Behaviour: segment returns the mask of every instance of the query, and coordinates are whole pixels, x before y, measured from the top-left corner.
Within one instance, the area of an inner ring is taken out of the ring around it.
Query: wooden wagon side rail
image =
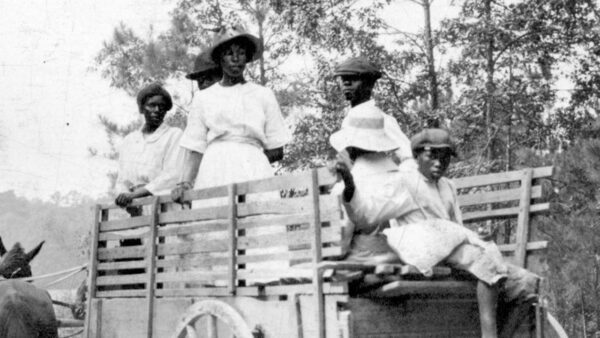
[[[142,216],[129,217],[113,205],[98,205],[95,212],[89,275],[90,295],[86,325],[87,336],[101,336],[102,298],[145,298],[147,302],[147,325],[145,331],[148,337],[153,335],[154,300],[158,297],[227,297],[231,296],[266,297],[275,295],[312,294],[314,298],[315,321],[319,322],[318,337],[324,337],[325,333],[323,298],[325,294],[348,294],[347,283],[323,282],[323,269],[318,266],[323,258],[339,256],[343,253],[340,245],[342,240],[341,207],[337,197],[322,194],[336,179],[325,169],[188,192],[183,197],[195,205],[192,209],[182,210],[165,196],[138,199],[132,205],[145,208]],[[276,282],[283,278],[300,279],[297,285],[282,285]],[[122,240],[138,240],[142,245],[122,246]],[[292,267],[300,262],[310,263],[303,269]]]

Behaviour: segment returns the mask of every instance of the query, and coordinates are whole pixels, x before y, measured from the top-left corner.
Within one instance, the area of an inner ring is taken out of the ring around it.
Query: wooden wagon
[[[118,208],[111,205],[97,207],[93,229],[86,328],[86,337],[369,337],[479,337],[479,324],[474,281],[455,276],[449,268],[439,267],[432,278],[426,279],[408,266],[389,264],[357,264],[338,260],[343,253],[342,240],[344,236],[343,215],[338,197],[329,194],[327,188],[336,180],[326,169],[312,171],[190,192],[185,198],[196,203],[192,209],[181,210],[170,206],[170,198],[162,196],[138,200],[134,203],[147,209],[146,215],[130,218],[117,218]],[[531,215],[548,209],[548,204],[541,201],[542,191],[539,180],[552,174],[551,167],[458,179],[466,222],[481,222],[486,226],[502,225],[501,248],[514,263],[536,269],[540,267],[539,254],[547,242],[537,240],[529,219]],[[560,327],[552,329],[541,300],[535,300],[527,310],[516,330],[517,337],[560,337]],[[141,245],[125,247],[118,245],[123,238],[142,238]]]

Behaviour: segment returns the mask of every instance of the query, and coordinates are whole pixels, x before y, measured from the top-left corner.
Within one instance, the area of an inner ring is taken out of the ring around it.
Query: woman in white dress
[[[221,67],[223,75],[220,81],[200,92],[192,107],[188,120],[188,124],[181,139],[181,145],[185,150],[185,157],[182,180],[172,194],[174,200],[180,201],[184,190],[197,189],[274,176],[274,170],[270,163],[283,159],[283,146],[291,139],[291,135],[284,122],[279,105],[272,90],[263,86],[246,81],[244,74],[246,64],[259,59],[262,52],[260,39],[237,28],[223,29],[217,34],[210,53],[212,60]]]
[[[200,92],[193,105],[188,118],[188,123],[181,140],[181,147],[185,149],[185,157],[182,180],[172,192],[173,201],[180,201],[185,191],[193,188],[198,189],[270,177],[274,176],[274,169],[270,164],[283,159],[283,147],[291,139],[291,135],[284,122],[279,105],[272,90],[257,84],[245,81],[244,74],[246,64],[259,59],[262,52],[261,42],[258,38],[239,29],[231,28],[220,31],[216,36],[210,54],[213,61],[221,67],[223,76],[220,81]],[[194,208],[227,204],[226,197],[210,200],[203,200],[193,203]],[[272,230],[265,228],[248,230],[245,235],[260,235]],[[246,265],[247,269],[267,268],[257,263]],[[279,198],[277,194],[262,194],[260,198]],[[269,252],[260,249],[245,250],[247,255],[257,250],[264,254]],[[205,267],[205,269],[218,269],[227,267]],[[205,234],[210,237],[221,234]],[[245,201],[255,199],[253,195]],[[221,285],[220,281],[216,281],[214,285]],[[224,253],[213,253],[217,256]]]

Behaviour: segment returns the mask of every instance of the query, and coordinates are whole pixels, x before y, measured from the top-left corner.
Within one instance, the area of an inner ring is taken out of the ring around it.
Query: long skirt
[[[230,141],[220,141],[209,144],[203,156],[194,188],[199,189],[259,179],[274,177],[274,171],[262,149],[253,144]],[[226,197],[194,201],[192,205],[193,209],[227,205],[228,201]],[[244,203],[281,198],[278,191],[262,193],[247,196],[237,202]],[[245,265],[246,270],[256,270],[289,268],[289,264],[250,263]],[[274,229],[267,227],[245,230],[245,236],[252,236],[269,234]],[[200,235],[203,240],[222,237],[226,232],[199,234],[192,237],[197,239]],[[267,254],[276,252],[271,249],[252,249],[246,250],[245,254]],[[260,282],[267,282],[263,279],[247,280],[247,283]],[[223,266],[218,266],[209,269],[219,270],[227,268]],[[219,256],[227,253],[211,253],[211,256]],[[222,282],[215,282],[218,287]],[[189,236],[183,240],[191,240]]]

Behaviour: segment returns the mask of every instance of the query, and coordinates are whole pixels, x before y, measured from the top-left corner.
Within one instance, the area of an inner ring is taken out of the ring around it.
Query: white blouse
[[[252,144],[264,149],[273,149],[281,147],[291,140],[291,134],[285,125],[279,105],[272,90],[256,84],[247,82],[229,87],[225,87],[217,83],[199,93],[191,108],[187,126],[181,139],[181,146],[187,149],[203,153],[211,142],[220,141],[232,141]]]
[[[375,193],[370,189],[360,189],[358,185],[353,198],[349,203],[345,203],[347,213],[355,223],[371,225],[379,223],[386,220],[395,219],[398,225],[416,223],[430,219],[443,219],[462,224],[462,220],[455,187],[452,181],[445,177],[440,178],[437,182],[428,180],[417,170],[401,170],[390,179]]]
[[[183,161],[183,153],[179,146],[182,131],[178,128],[172,127],[163,124],[151,134],[144,134],[139,130],[128,134],[123,141],[119,154],[119,169],[116,185],[117,193],[128,192],[132,188],[143,186],[154,195],[168,194],[173,189],[180,178]]]

